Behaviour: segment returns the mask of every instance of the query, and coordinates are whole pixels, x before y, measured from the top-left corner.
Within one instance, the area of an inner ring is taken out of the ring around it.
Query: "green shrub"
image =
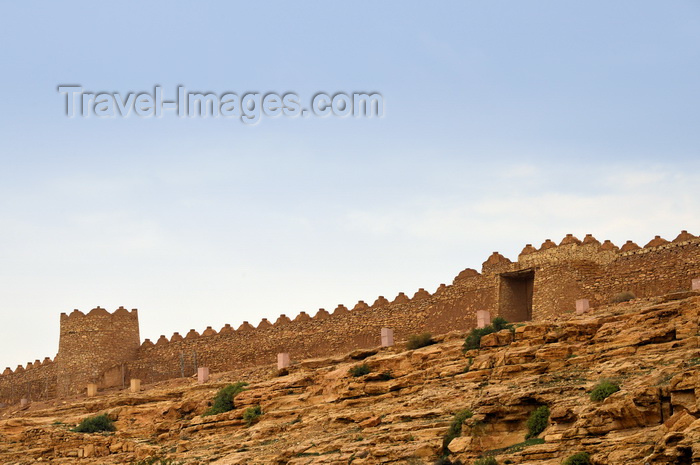
[[[480,348],[480,344],[481,338],[485,335],[492,333],[494,331],[489,331],[490,326],[483,328],[478,328],[472,329],[466,338],[463,348],[465,351]]]
[[[494,318],[491,325],[494,328],[495,332],[502,331],[500,330],[507,329],[512,330],[514,329],[512,324],[509,324],[507,320],[499,316],[499,317]]]
[[[472,364],[473,366],[474,359],[471,357],[469,357],[467,361],[467,363],[464,369],[463,370],[464,373],[466,373],[470,371]]]
[[[544,444],[546,440],[539,438],[530,438],[520,443],[515,444],[506,448],[506,453],[512,453],[520,451],[530,446],[535,445]]]
[[[259,417],[263,414],[260,404],[246,409],[243,414],[243,419],[249,427],[255,422],[258,421]]]
[[[570,456],[562,462],[562,465],[592,465],[589,454],[584,452],[580,452]]]
[[[108,432],[115,431],[116,428],[112,420],[105,414],[89,417],[88,417],[81,421],[79,425],[75,427],[72,431],[82,433]]]
[[[626,291],[617,294],[612,297],[611,300],[612,303],[620,303],[629,301],[634,299],[637,297],[631,292]]]
[[[366,375],[370,373],[372,371],[367,363],[362,363],[364,364],[357,365],[350,368],[348,372],[350,374],[354,377],[358,377]]]
[[[484,457],[477,459],[474,463],[474,465],[498,465],[498,464],[497,460],[493,457]]]
[[[243,382],[238,382],[236,383],[227,385],[227,386],[219,390],[214,398],[212,406],[203,414],[203,416],[214,415],[230,411],[235,408],[234,399],[236,395],[245,390],[245,386],[249,383]]]
[[[130,463],[133,465],[182,465],[184,462],[174,461],[173,459],[169,459],[160,457],[150,457],[145,459]]]
[[[421,333],[423,334],[413,335],[409,336],[406,347],[408,350],[412,350],[428,346],[433,344],[436,342],[432,339],[432,335],[429,333]]]
[[[443,439],[443,452],[447,452],[449,444],[452,440],[460,436],[462,431],[462,427],[464,422],[465,421],[473,416],[473,411],[466,409],[456,413]]]
[[[620,386],[616,383],[608,380],[603,380],[594,387],[590,394],[590,398],[592,401],[599,402],[604,400],[611,395],[616,392],[620,390]]]
[[[481,328],[473,328],[466,338],[463,348],[465,351],[480,348],[480,342],[482,337],[505,329],[514,330],[513,325],[508,323],[503,317],[495,317],[491,325]]]
[[[448,456],[444,456],[439,458],[434,462],[433,461],[433,465],[462,465],[462,462],[458,460],[454,462],[450,460]],[[407,463],[412,464],[423,464],[424,462],[414,458],[415,461],[410,461]]]
[[[537,437],[548,425],[549,418],[550,414],[549,408],[545,405],[538,408],[532,412],[527,421],[528,432],[526,436],[526,439]]]

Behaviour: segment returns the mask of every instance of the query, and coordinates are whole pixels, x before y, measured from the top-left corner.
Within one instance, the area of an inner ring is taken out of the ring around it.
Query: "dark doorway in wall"
[[[528,321],[532,319],[532,308],[534,284],[534,270],[525,270],[517,272],[500,274],[499,296],[499,315],[510,322],[515,322]]]

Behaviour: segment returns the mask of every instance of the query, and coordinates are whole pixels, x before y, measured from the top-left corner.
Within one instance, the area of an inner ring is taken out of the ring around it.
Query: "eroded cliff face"
[[[414,351],[401,346],[357,351],[343,357],[298,361],[281,377],[272,366],[215,374],[208,384],[198,385],[190,378],[145,385],[143,392],[105,391],[95,398],[74,398],[0,409],[0,464],[50,463],[61,464],[85,463],[126,464],[160,455],[187,464],[359,464],[392,463],[431,464],[446,453],[442,441],[456,413],[469,408],[475,415],[463,423],[461,434],[449,444],[449,460],[470,464],[483,454],[493,454],[500,464],[556,465],[575,452],[589,452],[594,464],[700,464],[700,377],[699,320],[700,298],[697,293],[684,293],[600,307],[583,316],[569,315],[546,323],[526,324],[484,337],[480,349],[462,352],[464,333],[450,333],[436,338],[438,343]],[[212,416],[200,417],[218,389],[233,381],[248,381],[248,390],[236,397],[234,411]],[[116,420],[116,433],[87,435],[69,431],[83,417],[104,412]],[[551,412],[547,428],[539,435],[544,444],[520,445],[525,439],[527,418],[539,405],[547,405]],[[617,381],[622,389],[601,402],[592,402],[588,393],[602,378]],[[258,404],[265,413],[251,427],[242,419],[244,410]],[[349,368],[365,362],[372,372],[357,378],[348,374]]]

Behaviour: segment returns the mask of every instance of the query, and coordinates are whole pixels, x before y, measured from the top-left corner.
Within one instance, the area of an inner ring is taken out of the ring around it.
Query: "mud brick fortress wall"
[[[87,383],[97,383],[101,388],[126,386],[131,378],[138,378],[146,383],[195,374],[197,366],[207,366],[213,371],[223,371],[245,366],[273,364],[279,352],[288,352],[296,359],[326,356],[379,345],[381,327],[392,327],[397,341],[421,332],[440,333],[474,328],[477,310],[488,310],[493,317],[502,316],[512,322],[547,319],[574,311],[576,299],[587,298],[593,307],[608,302],[617,292],[630,291],[640,298],[690,289],[692,279],[700,277],[700,239],[684,231],[671,242],[657,236],[643,247],[629,241],[619,248],[607,240],[603,244],[588,234],[582,241],[569,234],[558,244],[547,239],[538,249],[528,244],[514,262],[495,252],[483,263],[481,273],[471,269],[463,270],[450,285],[441,285],[433,294],[421,289],[410,297],[402,293],[390,300],[380,297],[370,305],[360,300],[351,310],[341,305],[331,312],[321,309],[312,317],[303,311],[292,321],[283,314],[273,322],[264,319],[255,327],[246,322],[236,329],[228,325],[218,331],[209,327],[200,334],[196,330],[140,343],[137,311],[120,308],[112,314],[98,307],[85,314],[77,310],[61,316],[59,351],[55,360],[36,361],[11,371],[8,367],[0,377],[0,402],[16,402],[23,398],[34,400],[82,393]]]

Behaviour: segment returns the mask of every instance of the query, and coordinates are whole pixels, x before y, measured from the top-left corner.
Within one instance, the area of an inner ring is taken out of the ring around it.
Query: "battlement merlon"
[[[109,318],[121,318],[138,319],[138,310],[136,309],[128,310],[122,306],[112,313],[101,307],[97,306],[91,310],[86,314],[75,308],[70,314],[63,312],[60,315],[61,323],[68,323],[75,320],[81,320],[84,318],[104,317]]]
[[[645,253],[662,248],[672,248],[682,246],[689,243],[700,243],[700,238],[684,230],[671,242],[658,235],[641,247],[629,239],[620,248],[607,239],[602,243],[591,234],[587,234],[582,241],[577,238],[572,234],[567,234],[558,245],[554,241],[547,239],[542,243],[539,249],[528,243],[520,253],[516,262],[512,262],[507,258],[497,252],[493,253],[483,265],[482,270],[483,274],[494,274],[532,268],[539,266],[550,265],[567,261],[585,261],[604,266],[611,263],[620,257],[635,253]]]

